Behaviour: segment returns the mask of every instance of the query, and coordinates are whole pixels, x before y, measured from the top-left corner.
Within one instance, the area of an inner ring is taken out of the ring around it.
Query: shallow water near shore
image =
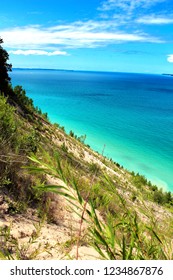
[[[73,71],[67,71],[20,69],[14,69],[11,74],[13,86],[20,84],[26,91],[28,96],[33,99],[35,106],[38,106],[43,112],[47,112],[51,122],[56,122],[65,127],[67,133],[71,130],[79,136],[86,134],[86,143],[90,145],[93,149],[101,153],[104,148],[104,155],[112,159],[129,170],[138,172],[157,185],[173,192],[173,182],[172,178],[173,162],[173,77],[161,75],[97,72]]]

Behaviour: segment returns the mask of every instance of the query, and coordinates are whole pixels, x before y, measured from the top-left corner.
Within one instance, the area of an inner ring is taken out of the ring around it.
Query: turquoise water
[[[87,135],[86,142],[95,150],[101,153],[105,144],[104,155],[114,160],[128,169],[139,173],[145,175],[147,179],[165,189],[173,191],[172,171],[173,169],[173,77],[160,75],[152,75],[121,73],[87,72],[69,71],[41,70],[25,70],[15,69],[12,73],[12,85],[21,84],[26,91],[28,96],[34,100],[34,104],[43,110],[43,112],[47,112],[50,120],[64,126],[68,133],[71,129],[78,135]]]

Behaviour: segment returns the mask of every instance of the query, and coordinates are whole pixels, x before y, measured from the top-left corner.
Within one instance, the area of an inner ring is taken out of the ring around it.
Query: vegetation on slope
[[[36,210],[37,215],[41,222],[34,236],[32,235],[28,244],[25,248],[25,253],[18,240],[10,233],[11,227],[1,227],[0,252],[0,258],[11,259],[24,259],[37,258],[39,250],[35,250],[32,254],[27,253],[28,247],[39,237],[42,221],[56,224],[57,219],[56,204],[52,204],[50,192],[54,192],[57,197],[64,197],[68,201],[72,211],[79,217],[79,224],[74,236],[70,239],[70,243],[77,246],[75,259],[79,257],[79,248],[85,242],[89,246],[93,246],[102,259],[173,259],[173,248],[172,244],[173,228],[173,198],[171,192],[163,192],[146,180],[144,176],[126,171],[116,163],[96,153],[84,144],[85,136],[78,137],[71,131],[69,136],[57,125],[51,125],[39,109],[34,108],[32,100],[27,97],[25,91],[19,86],[12,88],[7,72],[12,68],[7,62],[9,54],[0,46],[0,62],[5,65],[4,70],[5,74],[1,76],[0,98],[0,211],[2,218],[12,215],[23,215],[29,208]],[[56,183],[51,183],[54,177]],[[6,208],[1,208],[5,204]]]

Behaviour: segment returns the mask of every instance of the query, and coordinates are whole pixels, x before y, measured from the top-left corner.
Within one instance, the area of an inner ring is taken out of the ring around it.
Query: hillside
[[[14,88],[15,98],[0,96],[0,144],[1,148],[0,161],[0,216],[1,238],[1,258],[18,259],[100,259],[173,259],[172,237],[173,233],[173,200],[171,192],[165,193],[154,186],[143,177],[138,174],[131,173],[121,167],[116,163],[93,151],[84,144],[84,137],[78,137],[71,131],[69,136],[59,125],[50,123],[41,112],[35,109],[21,87]]]

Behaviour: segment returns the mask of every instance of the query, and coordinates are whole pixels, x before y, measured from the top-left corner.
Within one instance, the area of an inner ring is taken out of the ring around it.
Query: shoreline
[[[128,161],[124,161],[122,156],[122,159],[117,159],[117,157],[112,155],[115,154],[111,152],[111,149],[107,150],[108,145],[105,143],[103,141],[101,146],[100,139],[94,139],[94,142],[93,140],[87,140],[91,138],[87,137],[87,130],[85,134],[83,130],[82,133],[80,133],[80,129],[76,131],[73,130],[70,124],[69,125],[65,123],[63,126],[66,132],[68,135],[71,129],[78,138],[82,135],[86,135],[86,140],[84,144],[89,145],[92,150],[100,155],[106,157],[109,161],[110,159],[114,162],[120,165],[125,170],[130,173],[133,172],[136,174],[139,173],[140,176],[144,176],[147,180],[147,181],[152,183],[152,185],[156,185],[159,189],[163,189],[163,191],[169,191],[173,192],[173,190],[169,189],[169,185],[163,180],[154,174],[149,174],[146,172],[142,171],[139,167],[139,165],[132,165],[136,167],[134,167],[130,168],[128,163],[130,162]],[[58,120],[53,119],[53,120],[50,119],[51,124],[57,123],[59,124]],[[121,154],[122,154],[122,150],[117,151]],[[63,120],[60,125],[60,128],[63,122]],[[126,157],[124,153],[124,158]],[[146,168],[149,169],[149,167]],[[48,117],[49,118],[49,114]]]

